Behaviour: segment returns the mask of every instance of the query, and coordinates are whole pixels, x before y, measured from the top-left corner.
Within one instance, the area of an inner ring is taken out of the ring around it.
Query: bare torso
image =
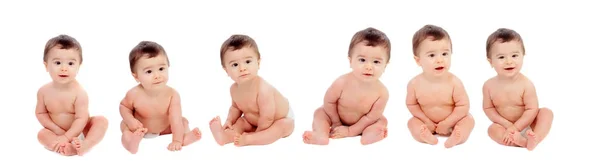
[[[503,117],[509,121],[513,123],[519,119],[523,114],[525,110],[525,105],[523,100],[523,96],[527,85],[526,84],[530,82],[527,78],[522,75],[514,81],[510,83],[502,83],[499,79],[495,77],[487,81],[491,100],[498,113]]]
[[[44,104],[52,121],[64,130],[66,131],[70,128],[72,124],[75,119],[75,109],[74,105],[77,98],[78,93],[85,91],[78,84],[73,84],[73,87],[66,89],[58,89],[53,87],[51,83],[45,85],[41,88],[44,99]]]
[[[384,87],[382,83],[378,81],[376,85],[366,87],[357,80],[350,76],[353,76],[349,74],[343,76],[345,82],[337,105],[338,114],[343,125],[352,125],[359,121],[363,116],[370,112],[371,108],[376,101],[383,95],[382,91]]]
[[[436,81],[430,81],[426,79],[423,75],[419,75],[413,79],[415,82],[414,88],[415,94],[417,101],[425,115],[432,121],[436,124],[445,119],[453,112],[455,105],[453,98],[453,93],[455,84],[454,82],[455,76],[450,73],[449,77],[442,80]]]
[[[256,77],[257,81],[249,85],[248,88],[241,88],[236,85],[232,86],[231,96],[233,101],[236,105],[240,111],[242,111],[244,117],[248,122],[254,126],[258,126],[259,112],[259,108],[257,100],[259,93],[260,88],[268,90],[263,94],[273,94],[276,108],[274,120],[278,120],[287,116],[289,111],[289,103],[287,99],[275,88],[260,77]]]
[[[133,93],[131,98],[133,103],[134,117],[142,123],[144,127],[148,129],[148,133],[160,133],[164,131],[170,127],[168,108],[169,109],[171,99],[173,95],[174,90],[169,87],[166,92],[158,95],[152,96],[145,93],[139,86],[132,89],[132,93]]]

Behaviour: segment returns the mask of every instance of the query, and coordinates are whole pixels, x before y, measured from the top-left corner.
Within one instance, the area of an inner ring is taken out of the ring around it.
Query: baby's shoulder
[[[408,87],[414,87],[422,81],[422,74],[419,74],[415,76],[410,79],[407,84]]]

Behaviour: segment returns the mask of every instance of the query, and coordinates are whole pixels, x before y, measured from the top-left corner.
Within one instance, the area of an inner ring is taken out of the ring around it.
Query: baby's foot
[[[537,136],[530,128],[528,131],[527,129],[527,146],[526,144],[527,149],[531,151],[532,150],[536,147],[538,143]]]
[[[361,137],[361,144],[366,145],[374,143],[382,140],[387,137],[388,130],[386,129],[388,128],[381,128],[383,129],[378,129],[380,130],[374,133],[370,133],[366,134]]]
[[[143,137],[147,131],[147,128],[140,128],[133,132],[132,135],[128,136],[125,136],[125,141],[124,145],[125,147],[130,153],[135,154],[137,153],[139,145]],[[125,135],[129,134],[130,133],[125,133]]]
[[[212,133],[213,137],[217,143],[218,144],[222,146],[228,143],[230,143],[232,142],[231,138],[225,137],[226,136],[224,133],[223,126],[222,128],[220,117],[217,116],[210,121],[209,126],[210,124],[210,129]]]
[[[329,140],[328,136],[324,135],[318,136],[320,135],[316,135],[311,131],[305,131],[303,135],[303,139],[304,143],[308,144],[321,145],[327,145],[329,141]]]
[[[242,146],[246,146],[247,144],[247,137],[246,139],[247,135],[245,134],[235,134],[234,138],[233,139],[234,145],[239,147]]]
[[[76,137],[72,139],[72,144],[76,150],[78,155],[81,156],[87,152],[88,148],[87,146],[83,144],[83,141],[80,141],[79,138]]]
[[[445,143],[445,147],[448,148],[450,148],[458,144],[462,139],[462,135],[460,130],[457,129],[456,128],[448,138]]]
[[[62,155],[68,156],[72,156],[77,154],[77,151],[73,145],[74,144],[68,143],[62,143],[61,146],[61,151],[58,152]]]
[[[185,135],[183,141],[183,146],[186,146],[195,142],[201,139],[201,131],[196,127],[191,131],[186,134]]]
[[[520,132],[516,131],[516,132],[511,133],[510,138],[509,138],[511,142],[518,146],[522,147],[526,147],[527,145],[526,146],[527,142],[527,139],[522,136]]]
[[[438,139],[432,134],[430,130],[428,130],[426,125],[422,125],[420,131],[420,135],[421,139],[427,143],[432,145],[436,145],[438,143]]]

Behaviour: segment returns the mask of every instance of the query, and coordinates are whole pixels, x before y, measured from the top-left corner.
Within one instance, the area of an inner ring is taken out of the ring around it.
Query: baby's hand
[[[437,128],[438,124],[436,124],[431,121],[427,122],[425,124],[430,131],[434,131],[435,132]]]
[[[127,125],[131,131],[135,131],[135,130],[143,128],[143,124],[138,120],[137,119],[134,119],[130,120],[127,124]]]
[[[168,149],[168,150],[173,151],[177,151],[181,150],[182,146],[182,143],[178,141],[173,141],[169,144]]]
[[[450,134],[451,125],[445,121],[440,121],[442,122],[439,122],[435,131],[439,134],[446,135]]]
[[[64,143],[68,143],[71,141],[64,135],[60,135],[62,136],[58,136],[57,141],[58,144],[56,145],[66,144]]]
[[[334,128],[330,134],[330,138],[336,138],[334,139],[348,137],[349,133],[349,127],[347,126],[339,126],[335,128]]]
[[[233,128],[233,126],[231,122],[225,122],[224,126],[223,127],[224,130],[232,130]]]

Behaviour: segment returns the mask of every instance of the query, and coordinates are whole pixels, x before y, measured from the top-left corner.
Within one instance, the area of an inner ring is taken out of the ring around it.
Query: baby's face
[[[160,88],[165,87],[167,82],[169,78],[168,69],[169,67],[166,56],[161,54],[152,58],[148,58],[148,54],[138,60],[135,66],[133,75],[136,80],[142,85],[144,89],[156,89]]]
[[[497,73],[501,76],[510,77],[514,76],[520,72],[523,61],[523,50],[519,41],[513,41],[501,43],[497,41],[493,43],[490,49],[490,57],[488,60]]]
[[[225,67],[224,68],[230,78],[238,84],[243,83],[247,81],[256,77],[259,69],[260,60],[258,58],[258,54],[254,50],[250,48],[245,47],[234,51],[226,51],[224,58],[224,63]]]
[[[384,72],[387,65],[387,54],[386,50],[382,46],[378,46],[374,47],[366,45],[366,42],[363,42],[356,45],[351,52],[352,53],[349,58],[352,70],[352,74],[358,78],[367,81],[371,81],[378,80]]]
[[[44,62],[47,71],[50,75],[53,81],[58,83],[65,84],[71,82],[75,79],[79,69],[80,65],[81,57],[80,59],[79,52],[75,49],[71,49],[65,50],[67,49],[52,48],[47,55],[47,61]]]
[[[443,75],[449,71],[451,64],[451,57],[452,53],[451,48],[451,42],[447,39],[442,39],[435,41],[430,37],[426,39],[421,43],[417,49],[417,56],[414,57],[418,65],[422,67],[423,73],[428,75],[439,76]]]

